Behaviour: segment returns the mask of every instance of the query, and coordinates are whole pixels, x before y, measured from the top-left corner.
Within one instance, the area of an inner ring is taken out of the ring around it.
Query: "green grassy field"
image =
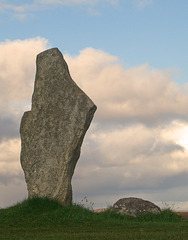
[[[130,240],[168,240],[184,240],[188,239],[188,221],[184,220],[179,216],[169,210],[163,210],[159,215],[150,214],[144,215],[137,218],[122,216],[113,212],[109,211],[101,213],[96,213],[77,205],[67,206],[65,207],[54,201],[46,199],[37,199],[27,200],[12,207],[4,209],[0,209],[0,240],[71,240],[98,240],[102,239],[107,240],[119,240],[123,239]]]

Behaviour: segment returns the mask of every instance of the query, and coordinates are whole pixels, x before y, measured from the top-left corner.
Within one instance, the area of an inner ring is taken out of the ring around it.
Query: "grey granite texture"
[[[57,200],[65,205],[72,203],[72,190],[71,181],[75,167],[80,155],[80,151],[83,140],[87,130],[93,118],[96,108],[95,104],[91,100],[76,84],[72,79],[69,72],[68,67],[61,53],[56,47],[43,52],[37,56],[37,67],[34,91],[32,98],[32,106],[31,111],[25,112],[22,118],[20,127],[21,141],[21,164],[24,172],[27,185],[29,198],[38,197],[46,197]]]
[[[129,198],[124,198],[120,199],[113,205],[112,210],[113,210],[123,215],[127,215],[136,217],[139,215],[149,213],[154,213],[156,214],[161,212],[159,211],[161,211],[159,207],[153,203],[149,201],[138,198],[131,197]]]

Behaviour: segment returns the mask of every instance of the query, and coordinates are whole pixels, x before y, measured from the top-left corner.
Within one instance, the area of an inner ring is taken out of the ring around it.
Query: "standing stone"
[[[37,68],[34,92],[32,98],[32,106],[31,111],[25,112],[22,118],[20,127],[21,141],[21,164],[24,171],[28,190],[29,198],[38,197],[46,197],[57,200],[63,204],[72,204],[72,190],[71,181],[77,161],[80,155],[80,149],[86,132],[92,120],[96,107],[94,103],[90,99],[76,84],[72,79],[69,73],[68,67],[61,53],[57,48],[54,48],[43,52],[37,56]]]

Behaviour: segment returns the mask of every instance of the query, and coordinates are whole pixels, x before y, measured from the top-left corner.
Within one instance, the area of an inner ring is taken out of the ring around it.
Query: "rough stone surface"
[[[56,47],[43,52],[37,56],[37,68],[34,91],[32,98],[32,106],[31,111],[25,112],[22,118],[20,129],[21,139],[21,164],[24,171],[27,185],[29,198],[38,197],[46,197],[57,200],[64,204],[72,204],[72,190],[71,181],[77,161],[80,155],[80,149],[85,134],[92,120],[96,107],[94,103],[90,99],[76,84],[72,79],[69,73],[68,67],[61,53]]]
[[[149,201],[143,200],[139,198],[135,198],[132,197],[128,198],[123,198],[119,200],[113,205],[112,210],[113,210],[123,215],[127,215],[136,217],[139,215],[149,213],[160,213],[160,208],[153,203]]]

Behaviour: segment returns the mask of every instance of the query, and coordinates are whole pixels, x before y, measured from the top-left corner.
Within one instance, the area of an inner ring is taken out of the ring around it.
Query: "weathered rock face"
[[[46,197],[55,199],[64,204],[68,204],[72,203],[72,192],[71,181],[77,161],[80,155],[80,149],[85,134],[92,120],[96,107],[90,99],[76,84],[72,79],[69,73],[68,67],[60,51],[56,48],[41,52],[37,57],[37,68],[34,91],[32,98],[32,106],[31,111],[25,112],[22,118],[20,129],[21,139],[21,164],[24,171],[28,190],[29,198],[38,197]]]
[[[153,203],[139,198],[135,198],[129,197],[131,198],[123,198],[117,201],[113,206],[112,210],[113,210],[123,215],[127,215],[136,217],[139,215],[149,213],[160,213],[160,208]]]

